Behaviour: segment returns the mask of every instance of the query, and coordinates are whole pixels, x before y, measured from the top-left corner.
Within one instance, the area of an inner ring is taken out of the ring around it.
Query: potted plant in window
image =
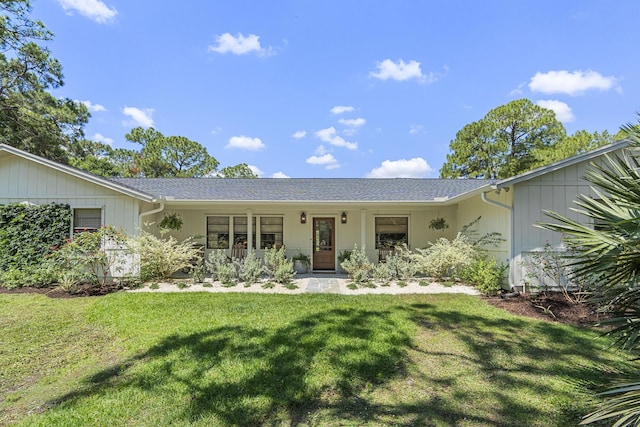
[[[294,262],[294,270],[299,274],[303,274],[308,272],[310,268],[311,262],[309,255],[304,254],[300,251],[298,254],[292,257],[292,259]]]

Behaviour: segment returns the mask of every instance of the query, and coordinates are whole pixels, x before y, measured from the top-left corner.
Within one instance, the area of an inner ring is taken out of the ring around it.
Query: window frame
[[[270,248],[274,246],[278,248],[284,245],[284,215],[262,215],[257,217],[260,219],[257,222],[259,225],[258,235],[260,236],[260,240],[259,245],[260,249],[266,249]],[[281,226],[280,232],[276,231],[268,231],[266,234],[263,230],[263,226],[274,226],[272,225],[278,226],[277,225]],[[274,219],[280,219],[280,224],[267,224],[263,224],[263,219],[267,218]],[[267,234],[272,234],[274,235],[273,239],[264,239],[263,236]],[[280,234],[280,239],[278,240],[277,234]],[[268,244],[264,243],[268,241]]]
[[[392,248],[400,244],[405,244],[409,247],[409,241],[410,215],[385,215],[383,216],[378,216],[374,217],[374,245],[376,249]],[[401,225],[405,225],[406,229],[405,233],[382,233],[378,232],[378,225],[396,225],[394,224],[378,224],[378,221],[384,219],[392,219],[390,218],[403,219],[406,221],[406,224],[398,224]],[[382,234],[387,235],[397,235],[404,234],[404,239],[389,239],[389,241],[394,241],[396,244],[392,246],[382,244],[383,240],[378,236]]]
[[[80,206],[78,207],[72,207],[72,215],[71,228],[70,232],[71,236],[84,232],[96,232],[103,226],[104,222],[104,206]],[[99,217],[94,215],[94,216],[82,218],[79,218],[78,211],[99,211]],[[89,219],[96,220],[96,223],[91,225],[77,225],[77,221],[81,219],[85,220]]]

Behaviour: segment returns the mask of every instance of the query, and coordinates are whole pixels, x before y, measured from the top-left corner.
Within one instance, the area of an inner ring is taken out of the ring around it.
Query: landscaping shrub
[[[496,295],[500,293],[504,279],[504,274],[506,270],[507,266],[499,264],[494,258],[478,258],[468,266],[462,269],[460,275],[462,279],[475,287],[482,293],[486,295]]]
[[[397,247],[395,252],[388,255],[385,260],[385,263],[388,267],[392,275],[392,278],[400,280],[405,280],[411,278],[418,272],[419,266],[414,260],[411,253],[407,247],[404,244],[403,246]]]
[[[35,266],[41,263],[45,256],[57,248],[63,245],[69,237],[71,226],[71,210],[69,205],[53,203],[38,206],[18,204],[11,204],[4,206],[0,206],[0,270],[6,273],[13,267]]]
[[[366,254],[366,247],[364,246],[359,250],[356,243],[348,259],[341,263],[341,267],[346,271],[350,278],[352,280],[357,283],[365,282],[369,280],[374,270],[374,265],[369,260]]]
[[[190,239],[180,242],[172,236],[166,239],[162,237],[158,237],[148,232],[142,230],[138,236],[130,238],[132,251],[139,256],[140,262],[140,277],[143,281],[155,279],[166,279],[179,270],[192,266],[192,260],[200,256],[200,249],[194,245]],[[161,236],[165,234],[161,230]]]
[[[37,265],[28,265],[21,267],[11,267],[7,270],[0,273],[0,286],[11,289],[23,287],[45,287],[57,281],[57,278],[53,264],[45,261]]]
[[[264,272],[264,267],[261,260],[255,257],[255,251],[250,251],[245,258],[239,262],[238,269],[238,276],[240,281],[251,284],[257,282]]]
[[[378,281],[385,283],[390,281],[394,279],[394,275],[392,271],[387,263],[379,263],[374,266],[372,273],[373,278]]]
[[[76,234],[64,244],[61,248],[50,255],[49,260],[53,265],[59,283],[68,291],[72,290],[75,285],[85,282],[95,285],[104,285],[109,275],[112,275],[119,256],[126,250],[126,235],[112,226],[105,226],[94,232],[84,232]]]
[[[269,276],[271,278],[278,283],[285,284],[289,283],[292,280],[296,273],[293,267],[294,261],[286,259],[284,246],[277,250],[275,247],[266,249],[264,253],[264,259],[265,271]]]
[[[417,253],[411,257],[416,261],[419,271],[429,276],[439,279],[446,277],[453,277],[463,268],[471,264],[478,255],[478,249],[463,234],[459,233],[455,239],[451,241],[445,238],[440,238],[425,249],[417,249]]]
[[[220,280],[219,276],[219,272],[223,265],[228,264],[228,259],[225,250],[221,249],[213,249],[209,254],[205,262],[206,270],[211,274],[212,280]]]

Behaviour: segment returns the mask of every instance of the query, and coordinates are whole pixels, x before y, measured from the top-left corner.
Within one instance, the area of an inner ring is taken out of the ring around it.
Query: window
[[[283,217],[260,217],[260,249],[272,248],[274,245],[279,248],[283,243]]]
[[[95,232],[101,227],[102,221],[102,208],[75,208],[73,211],[73,234],[84,232],[86,231],[91,232]]]
[[[208,249],[229,249],[229,217],[225,216],[207,216],[207,237],[206,241]]]
[[[408,244],[408,217],[377,217],[375,220],[375,245],[376,249],[385,248],[391,248],[403,244]]]
[[[234,238],[233,242],[234,246],[238,245],[242,245],[246,250],[248,243],[248,218],[243,216],[238,216],[233,218],[233,228]],[[252,219],[252,248],[255,249],[256,245],[256,219],[254,216]]]

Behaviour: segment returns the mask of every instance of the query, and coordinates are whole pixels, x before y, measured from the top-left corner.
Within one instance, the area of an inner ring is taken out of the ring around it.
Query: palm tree
[[[592,184],[594,196],[579,195],[572,210],[587,218],[587,224],[550,211],[544,211],[555,223],[536,224],[543,228],[562,233],[569,254],[569,263],[573,268],[572,280],[576,283],[584,283],[592,301],[607,315],[606,323],[612,326],[608,333],[614,337],[617,346],[631,353],[637,358],[640,353],[640,127],[628,124],[622,127],[630,143],[623,153],[608,155],[604,164],[592,163],[584,178]],[[606,398],[597,410],[583,418],[582,425],[611,418],[618,418],[614,426],[640,425],[640,378],[618,382],[614,387],[602,394]]]

